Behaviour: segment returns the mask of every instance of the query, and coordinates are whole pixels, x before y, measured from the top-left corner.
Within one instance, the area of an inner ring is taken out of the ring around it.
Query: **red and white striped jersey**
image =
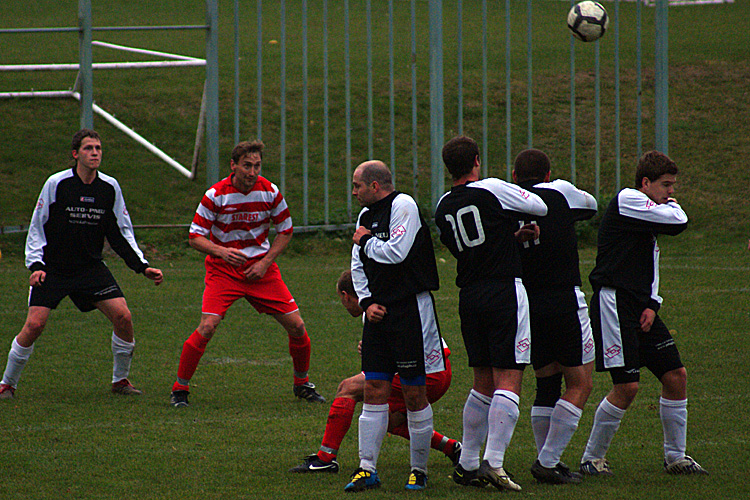
[[[232,186],[231,175],[213,186],[206,192],[197,209],[189,231],[189,238],[201,236],[208,238],[212,242],[222,246],[240,249],[250,259],[258,259],[267,253],[270,247],[268,236],[271,224],[275,226],[276,232],[287,234],[293,231],[292,219],[285,200],[276,185],[259,175],[255,185],[250,192],[244,194]]]

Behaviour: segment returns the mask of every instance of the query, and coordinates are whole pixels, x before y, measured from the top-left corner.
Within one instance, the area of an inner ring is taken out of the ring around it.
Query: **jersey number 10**
[[[445,218],[451,225],[456,241],[458,252],[463,252],[462,241],[465,247],[474,247],[482,244],[486,241],[485,233],[483,228],[479,211],[477,207],[473,205],[469,205],[458,210],[456,214],[456,220],[451,214],[445,214]],[[473,225],[477,236],[473,239],[469,237],[464,222],[465,219],[469,219],[468,214],[470,217],[469,223]]]

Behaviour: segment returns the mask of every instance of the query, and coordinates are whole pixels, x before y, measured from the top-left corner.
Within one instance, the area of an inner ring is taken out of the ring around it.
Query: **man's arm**
[[[206,237],[191,233],[189,241],[190,246],[199,251],[208,255],[219,258],[236,267],[243,265],[247,260],[247,258],[243,252],[238,249],[225,247],[219,245],[212,242]]]
[[[248,280],[252,281],[262,278],[270,266],[275,260],[284,250],[288,245],[292,237],[292,231],[282,233],[277,233],[273,240],[268,252],[259,260],[251,265],[244,273]]]

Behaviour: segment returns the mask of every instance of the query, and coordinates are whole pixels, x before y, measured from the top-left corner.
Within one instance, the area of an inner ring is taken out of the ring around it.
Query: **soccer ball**
[[[586,0],[574,5],[568,13],[567,22],[570,29],[574,37],[584,42],[590,42],[600,39],[605,33],[609,24],[609,17],[604,7],[598,2]]]

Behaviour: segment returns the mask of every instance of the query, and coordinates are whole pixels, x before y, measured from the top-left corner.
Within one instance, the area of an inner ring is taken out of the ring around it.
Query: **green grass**
[[[96,313],[83,316],[67,300],[54,313],[22,377],[17,399],[0,406],[1,498],[326,498],[340,494],[349,471],[357,465],[356,420],[341,450],[342,475],[292,478],[284,472],[319,446],[328,407],[295,402],[291,393],[291,362],[282,328],[244,303],[232,307],[193,379],[193,406],[182,412],[166,406],[182,344],[198,323],[203,275],[202,258],[186,246],[184,230],[138,230],[136,236],[153,264],[165,270],[166,282],[158,289],[110,255],[109,262],[124,289],[133,312],[138,346],[131,377],[146,393],[138,399],[117,398],[107,393],[111,363],[109,323]],[[750,78],[750,2],[739,1],[729,5],[670,8],[670,154],[681,168],[677,195],[691,218],[691,228],[678,238],[661,238],[663,317],[673,330],[689,373],[689,452],[713,473],[707,478],[673,478],[661,472],[661,431],[658,415],[658,383],[648,376],[609,453],[618,477],[606,481],[590,480],[573,489],[536,485],[527,471],[535,455],[528,414],[534,392],[531,371],[526,374],[520,419],[506,462],[524,488],[521,497],[570,498],[746,498],[746,465],[750,457],[747,422],[749,377],[743,368],[748,350],[748,212],[750,112],[746,83]],[[341,309],[333,292],[335,278],[348,264],[349,234],[296,236],[280,263],[283,274],[299,303],[313,341],[312,378],[330,400],[339,381],[359,370],[355,349],[361,326]],[[73,101],[47,100],[1,100],[4,146],[0,151],[0,226],[27,224],[44,179],[66,165],[70,136],[78,127],[78,105]],[[200,70],[95,72],[95,101],[187,165],[191,157],[203,75]],[[104,171],[119,178],[134,224],[187,224],[206,185],[203,171],[192,184],[99,118],[94,120],[104,139]],[[568,7],[564,1],[534,2],[534,145],[550,153],[556,175],[568,176],[568,36],[562,23]],[[453,351],[454,387],[435,408],[436,427],[449,436],[460,437],[462,407],[471,379],[459,333],[453,259],[440,249],[442,288],[435,294],[443,332]],[[296,222],[301,221],[301,66],[299,2],[287,2],[288,64],[287,198]],[[331,1],[331,206],[333,222],[346,221],[343,109],[343,2]],[[10,342],[25,320],[28,271],[23,268],[23,234],[0,235],[0,366],[4,366]],[[320,8],[310,1],[310,223],[322,221],[322,120]],[[204,23],[203,2],[94,1],[94,25]],[[498,2],[490,4],[490,174],[505,175],[504,11]],[[635,157],[635,6],[621,1],[622,180],[629,185]],[[397,25],[397,169],[400,186],[410,192],[410,75],[407,56],[409,2],[395,2]],[[591,46],[576,45],[578,185],[593,191],[593,71]],[[479,1],[464,1],[465,132],[481,142]],[[76,61],[76,36],[0,35],[3,64]],[[366,157],[363,1],[352,1],[353,164]],[[602,39],[602,198],[614,195],[614,123],[613,38]],[[513,154],[526,145],[525,2],[513,1]],[[264,139],[269,147],[263,175],[278,183],[278,45],[264,44]],[[40,1],[3,5],[3,27],[76,26],[75,2]],[[224,174],[232,143],[232,6],[221,1],[221,153]],[[255,135],[255,2],[243,1],[242,136]],[[94,36],[105,41],[202,56],[204,37],[201,33],[119,32]],[[420,200],[426,200],[429,175],[426,28],[427,2],[419,2]],[[384,490],[366,494],[373,499],[401,493],[408,462],[408,445],[398,438],[387,438],[380,458]],[[446,53],[446,136],[455,134],[455,1],[444,2]],[[644,148],[653,147],[653,9],[644,8]],[[375,57],[375,156],[388,159],[387,59]],[[60,89],[72,86],[74,74],[3,74],[1,90]],[[429,498],[477,498],[493,492],[466,491],[453,486],[445,458],[431,457]],[[564,460],[574,465],[580,457],[597,403],[610,387],[608,377],[596,374],[595,389]],[[373,2],[373,29],[376,54],[387,49],[386,2]],[[583,226],[582,269],[586,275],[594,263],[595,224]],[[278,38],[278,1],[265,0],[264,42]],[[141,59],[96,48],[94,60]]]
[[[338,476],[291,476],[285,471],[319,446],[329,406],[296,402],[291,393],[291,362],[282,328],[244,303],[235,304],[212,341],[193,380],[192,406],[178,411],[167,405],[182,343],[197,325],[204,267],[197,253],[171,258],[151,257],[167,274],[161,288],[132,273],[113,255],[108,260],[124,289],[134,316],[137,344],[131,379],[146,393],[140,398],[119,398],[108,393],[111,364],[109,323],[99,313],[81,315],[67,299],[53,314],[23,374],[16,399],[0,404],[1,451],[6,478],[0,485],[1,498],[106,498],[173,499],[198,496],[205,498],[328,498],[341,494],[348,473],[358,465],[356,419],[339,455],[342,471]],[[627,414],[608,455],[618,475],[611,479],[589,479],[575,488],[537,485],[527,470],[536,456],[528,415],[534,392],[532,372],[527,369],[521,401],[521,417],[505,461],[524,489],[520,497],[571,498],[706,498],[744,498],[744,473],[750,450],[745,415],[750,409],[747,393],[750,378],[741,367],[750,345],[745,334],[750,325],[747,301],[748,256],[743,246],[725,244],[709,248],[699,247],[689,233],[675,239],[662,238],[663,318],[674,332],[689,373],[689,452],[712,472],[705,478],[670,477],[661,471],[661,430],[658,414],[659,384],[645,373],[639,397]],[[299,303],[313,342],[312,379],[330,401],[340,380],[359,371],[355,348],[362,326],[341,308],[333,291],[336,277],[348,264],[348,243],[297,237],[305,255],[293,251],[279,259],[283,274]],[[435,407],[435,429],[460,440],[462,406],[472,380],[459,332],[453,260],[443,249],[438,251],[442,288],[435,294],[442,330],[453,352],[454,386]],[[26,273],[19,258],[0,260],[0,285],[4,291],[0,314],[3,325],[0,362],[4,364],[9,343],[25,319]],[[389,498],[401,492],[408,466],[408,445],[403,439],[387,437],[380,460],[382,491],[368,493],[368,498]],[[451,470],[447,460],[435,452],[430,459],[430,485],[427,495],[432,498],[478,498],[489,493],[459,489],[447,477]],[[596,406],[610,386],[608,376],[595,373],[595,387],[578,430],[563,458],[569,465],[578,463]],[[595,250],[582,249],[582,271],[587,274],[593,264]]]

